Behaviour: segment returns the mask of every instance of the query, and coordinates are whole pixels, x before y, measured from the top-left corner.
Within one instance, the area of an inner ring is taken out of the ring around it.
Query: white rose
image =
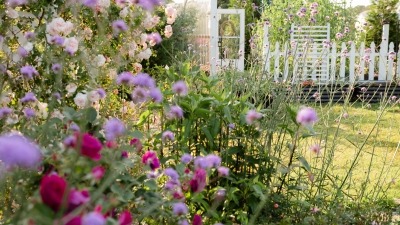
[[[71,94],[75,92],[77,88],[77,85],[73,83],[68,84],[66,87],[66,91],[67,89],[68,94]]]
[[[7,96],[2,96],[0,99],[0,104],[4,106],[8,105],[11,101],[11,99]]]
[[[84,108],[86,106],[87,102],[87,94],[82,93],[78,93],[75,97],[74,99],[74,103],[80,108]]]
[[[11,114],[13,115],[9,115],[6,120],[6,124],[9,124],[10,125],[18,123],[19,119],[17,115],[15,114]]]
[[[128,7],[123,8],[120,12],[119,15],[121,18],[124,18],[128,15],[129,11]]]
[[[64,42],[64,50],[70,54],[71,55],[73,55],[78,49],[79,44],[78,40],[74,37],[70,37],[72,38],[66,38]]]
[[[168,26],[165,26],[164,34],[166,38],[170,38],[171,37],[173,33],[172,26],[170,25],[166,25]]]
[[[59,110],[55,110],[52,114],[51,117],[54,118],[58,118],[62,120],[63,120],[64,116]]]
[[[88,95],[88,97],[89,101],[93,103],[94,102],[95,102],[99,101],[100,97],[99,93],[95,90],[91,91]]]
[[[146,59],[146,60],[150,58],[152,54],[152,52],[149,48],[139,53],[137,56],[140,60]]]
[[[62,27],[64,27],[65,22],[63,18],[54,18],[51,22],[47,24],[46,28],[46,32],[52,36],[54,36],[59,35]]]
[[[48,114],[47,109],[48,104],[46,103],[44,103],[37,101],[38,112],[38,116],[44,119],[47,118]]]
[[[106,58],[101,54],[97,55],[95,58],[95,62],[98,67],[100,67],[104,65],[106,61]]]
[[[33,44],[31,42],[27,42],[23,47],[26,51],[30,52],[33,48]]]
[[[140,73],[142,69],[142,65],[139,63],[134,63],[133,66],[135,70],[135,72],[139,73],[139,71]]]
[[[8,8],[6,12],[8,17],[13,18],[11,19],[15,19],[19,17],[18,12],[15,10],[11,8]]]

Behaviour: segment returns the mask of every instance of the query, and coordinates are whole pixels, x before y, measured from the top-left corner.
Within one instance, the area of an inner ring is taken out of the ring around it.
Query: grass
[[[319,112],[320,120],[314,129],[321,134],[316,138],[309,139],[302,147],[303,154],[306,155],[308,160],[317,164],[322,162],[323,154],[333,154],[333,160],[331,173],[337,175],[339,179],[343,179],[349,174],[347,178],[350,184],[354,185],[353,192],[348,193],[356,198],[362,195],[374,199],[378,198],[377,193],[380,186],[383,186],[383,192],[390,185],[385,194],[388,199],[396,198],[397,194],[400,190],[400,180],[398,181],[400,166],[400,155],[397,151],[400,145],[400,105],[390,105],[382,111],[379,103],[367,108],[360,103],[356,103],[347,107],[345,104],[323,105],[315,105]],[[321,144],[323,153],[319,158],[308,150],[308,146],[316,142]],[[373,185],[363,186],[364,181]],[[342,117],[345,113],[349,114],[347,118]],[[352,171],[350,169],[355,160]]]

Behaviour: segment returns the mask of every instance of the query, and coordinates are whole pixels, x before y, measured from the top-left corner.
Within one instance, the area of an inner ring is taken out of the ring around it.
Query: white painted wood
[[[347,53],[347,49],[345,43],[342,43],[341,49],[340,62],[340,67],[339,80],[341,81],[345,81],[345,71],[346,63]]]
[[[336,74],[337,62],[336,64],[337,56],[337,50],[336,43],[333,43],[331,48],[330,59],[331,70],[329,74],[330,74],[330,80],[332,83],[336,81]]]
[[[279,64],[280,54],[280,46],[279,42],[276,42],[275,47],[274,60],[275,58],[274,69],[274,79],[277,81],[281,80],[279,78],[280,68]]]
[[[397,68],[396,73],[398,79],[400,75],[400,61],[399,63],[400,55],[400,51],[398,51],[397,54],[397,60],[396,65],[397,63]],[[400,50],[400,46],[399,44],[399,48]]]
[[[370,46],[370,51],[369,56],[370,54],[369,60],[370,58],[369,67],[369,71],[368,80],[374,80],[375,72],[375,55],[376,57],[375,50],[375,44],[373,41]]]
[[[287,81],[288,80],[289,66],[289,49],[287,41],[284,46],[284,52],[283,59],[285,63],[284,64],[284,72],[283,70],[284,74],[283,79]]]
[[[362,42],[359,50],[359,59],[360,57],[359,70],[358,79],[361,81],[365,80],[364,74],[365,70],[365,46],[364,42]]]
[[[394,59],[396,55],[394,51],[394,45],[392,41],[389,46],[388,60],[387,71],[387,77],[386,77],[388,81],[392,81],[393,80],[393,76],[394,70],[393,72],[394,64],[393,66],[394,60]]]
[[[355,45],[353,41],[351,44],[349,59],[349,79],[350,83],[354,83],[355,79]]]
[[[385,45],[382,41],[381,45],[381,49],[380,47],[378,62],[379,66],[378,80],[382,81],[385,80],[386,80],[386,74],[387,70],[386,66],[387,62],[387,48],[385,48]],[[383,43],[383,48],[382,46]]]

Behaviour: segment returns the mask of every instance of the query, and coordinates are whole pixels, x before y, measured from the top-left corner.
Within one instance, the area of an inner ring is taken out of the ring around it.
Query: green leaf
[[[91,107],[87,109],[86,114],[86,118],[88,122],[92,122],[96,120],[97,116],[97,112],[95,108]]]
[[[214,146],[214,139],[211,134],[207,127],[202,127],[201,129],[205,135],[207,139],[210,143],[211,146]]]
[[[230,108],[228,106],[224,106],[223,111],[224,111],[224,115],[227,119],[229,123],[232,123],[233,119],[232,121],[231,111],[230,113]]]
[[[299,157],[298,158],[298,159],[302,165],[305,170],[309,172],[311,171],[311,168],[309,164],[305,158],[301,156]]]

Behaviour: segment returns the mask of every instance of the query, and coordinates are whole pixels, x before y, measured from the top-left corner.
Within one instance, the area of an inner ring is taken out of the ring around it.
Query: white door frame
[[[215,9],[213,6],[214,0],[211,1],[210,32],[210,37],[211,35],[210,42],[210,71],[211,75],[216,75],[217,71],[217,65],[222,63],[219,54],[218,44],[219,36],[219,15],[224,14],[238,14],[240,18],[239,37],[239,50],[241,53],[235,63],[237,71],[244,71],[244,61],[245,27],[245,9]]]

